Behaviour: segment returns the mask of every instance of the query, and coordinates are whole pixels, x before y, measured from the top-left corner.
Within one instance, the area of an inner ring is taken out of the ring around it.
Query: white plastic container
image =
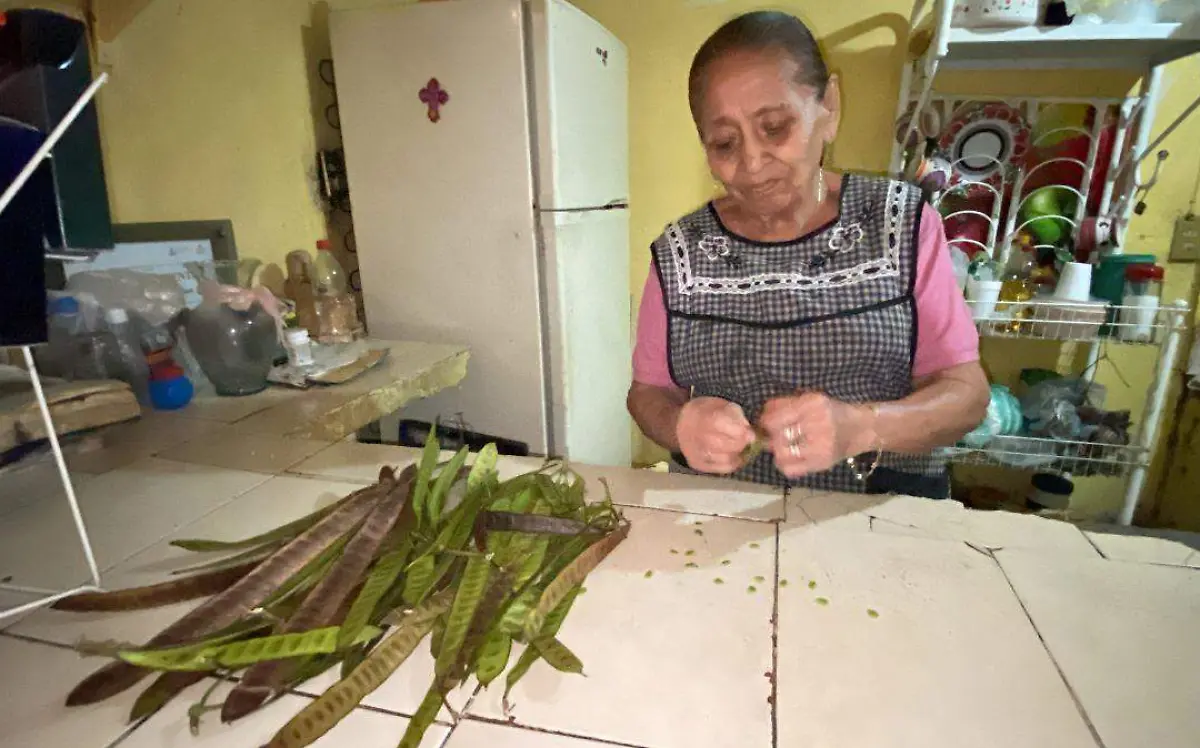
[[[952,22],[953,27],[973,29],[1000,28],[1016,28],[1037,25],[1041,15],[1041,0],[955,0]]]
[[[1055,299],[1065,301],[1085,302],[1089,301],[1092,276],[1092,266],[1086,263],[1068,262],[1064,265],[1054,292]]]
[[[289,356],[289,364],[294,367],[304,367],[314,365],[314,359],[312,347],[308,330],[303,328],[287,329],[285,334],[286,344]]]
[[[1160,306],[1160,300],[1158,296],[1150,294],[1142,294],[1138,295],[1126,294],[1123,298],[1119,317],[1118,334],[1120,339],[1132,342],[1153,342],[1155,326]]]
[[[967,281],[967,291],[968,299],[972,301],[971,307],[973,318],[977,321],[987,320],[996,317],[995,312],[1003,281],[995,280],[984,281],[972,278]]]
[[[1119,318],[1118,335],[1121,339],[1134,342],[1153,342],[1163,286],[1164,270],[1161,266],[1145,264],[1135,264],[1126,268],[1126,281]]]

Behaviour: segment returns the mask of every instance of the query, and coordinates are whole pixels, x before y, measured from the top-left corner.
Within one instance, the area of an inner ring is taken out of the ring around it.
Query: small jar
[[[1161,300],[1164,269],[1160,266],[1149,264],[1132,264],[1125,269],[1125,284],[1118,324],[1120,338],[1131,342],[1153,342]]]
[[[289,364],[294,367],[304,367],[314,364],[312,346],[308,330],[303,328],[293,328],[286,331],[285,335],[289,357]]]

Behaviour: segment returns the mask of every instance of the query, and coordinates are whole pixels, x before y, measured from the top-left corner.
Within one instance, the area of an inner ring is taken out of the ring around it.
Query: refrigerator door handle
[[[552,213],[576,213],[591,212],[609,210],[622,210],[630,208],[627,200],[623,199],[615,199],[601,205],[591,207],[546,209],[541,208],[535,204],[534,209],[539,212]]]

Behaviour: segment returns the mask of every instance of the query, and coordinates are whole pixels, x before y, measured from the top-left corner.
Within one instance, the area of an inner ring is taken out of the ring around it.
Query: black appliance
[[[66,131],[52,153],[0,219],[0,345],[19,345],[45,341],[45,286],[44,249],[105,249],[113,247],[112,221],[105,184],[96,107],[88,106]],[[27,147],[50,133],[92,81],[85,25],[78,20],[46,10],[17,9],[0,12],[0,190],[9,185],[31,153]]]

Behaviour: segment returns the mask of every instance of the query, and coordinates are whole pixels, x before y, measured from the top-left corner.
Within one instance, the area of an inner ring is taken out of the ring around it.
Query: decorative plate
[[[969,196],[991,193],[983,184],[1000,189],[1007,171],[1019,164],[1030,147],[1031,129],[1027,121],[1017,109],[1002,102],[981,102],[960,107],[942,134],[939,145],[953,165],[952,186],[966,183],[966,191]]]

